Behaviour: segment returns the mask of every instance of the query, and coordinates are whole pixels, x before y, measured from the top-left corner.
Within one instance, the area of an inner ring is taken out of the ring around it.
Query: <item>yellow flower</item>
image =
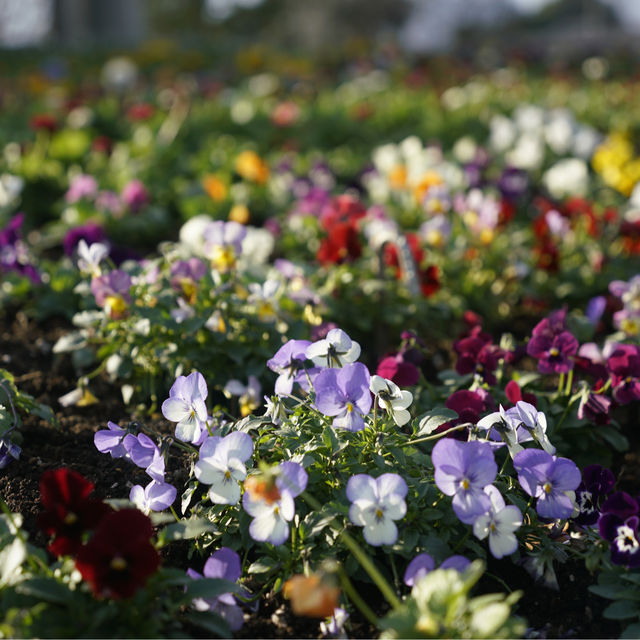
[[[260,184],[265,184],[269,176],[269,168],[255,151],[247,150],[240,153],[235,160],[235,169],[238,174],[245,179]]]
[[[231,221],[237,222],[244,225],[248,224],[250,217],[250,212],[248,208],[245,204],[234,204],[229,213],[228,219]]]

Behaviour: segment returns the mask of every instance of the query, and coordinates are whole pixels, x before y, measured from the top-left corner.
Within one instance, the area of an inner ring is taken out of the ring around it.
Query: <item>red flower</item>
[[[320,215],[320,220],[321,224],[325,230],[331,231],[336,224],[347,223],[355,227],[358,221],[366,215],[366,209],[362,203],[356,198],[350,195],[345,194],[340,196],[334,197],[323,209]]]
[[[378,365],[376,374],[389,380],[401,387],[413,386],[418,383],[420,376],[420,371],[414,363],[404,360],[403,355],[399,353],[394,355],[385,357]]]
[[[43,473],[40,482],[41,501],[45,511],[38,517],[38,524],[46,534],[56,536],[48,548],[55,555],[75,554],[81,546],[83,534],[87,531],[95,528],[98,524],[112,509],[100,500],[89,497],[95,486],[80,474],[68,468],[61,468]]]
[[[520,387],[515,380],[510,380],[505,387],[505,393],[509,401],[515,405],[518,401],[523,401],[527,402],[537,408],[537,399],[534,393],[522,392]]]
[[[131,597],[157,569],[160,561],[159,556],[150,539],[153,533],[151,520],[138,509],[124,509],[112,513],[103,519],[88,544],[81,548],[76,559],[76,567],[83,577],[90,585],[94,595],[116,599]]]
[[[55,131],[58,127],[57,121],[55,117],[49,114],[37,114],[30,118],[29,124],[30,128],[34,130],[46,130],[50,132]]]
[[[424,296],[428,297],[435,293],[441,287],[439,269],[436,265],[422,266],[426,254],[420,243],[419,235],[412,233],[408,233],[406,237],[413,259],[418,270],[418,275],[421,291]],[[402,272],[398,248],[394,245],[390,244],[385,244],[383,256],[385,264],[394,268],[396,279],[402,278]]]
[[[327,237],[323,239],[320,247],[316,255],[319,262],[324,265],[331,264],[340,264],[360,257],[362,250],[358,237],[357,231],[354,225],[350,223],[337,223],[330,230]]]
[[[155,110],[152,104],[145,103],[139,103],[131,106],[127,109],[127,116],[129,120],[134,121],[143,121],[148,119],[153,116]]]

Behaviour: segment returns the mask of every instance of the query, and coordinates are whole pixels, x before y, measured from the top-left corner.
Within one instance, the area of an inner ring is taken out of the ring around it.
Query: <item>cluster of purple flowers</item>
[[[97,449],[103,453],[108,453],[114,458],[125,458],[130,460],[137,466],[145,469],[146,473],[151,477],[151,482],[144,487],[135,484],[130,491],[129,499],[142,511],[147,514],[151,511],[161,511],[171,506],[176,498],[177,491],[174,486],[164,481],[165,469],[165,457],[163,453],[150,437],[143,433],[134,434],[109,420],[107,424],[108,429],[97,431],[94,435],[94,442]]]
[[[35,268],[31,263],[29,253],[27,246],[23,240],[21,231],[24,220],[24,213],[19,213],[12,218],[6,227],[0,230],[0,273],[4,271],[13,271],[25,276],[35,283],[40,283],[40,276]]]
[[[513,532],[522,524],[522,515],[519,509],[513,505],[506,506],[504,500],[497,489],[492,484],[497,474],[497,468],[491,447],[488,443],[477,441],[461,442],[453,439],[445,438],[438,442],[432,452],[432,460],[435,470],[434,478],[437,486],[445,495],[453,496],[452,506],[458,518],[464,523],[473,525],[474,534],[482,540],[488,536],[491,553],[498,558],[511,554],[517,549],[517,539]]]

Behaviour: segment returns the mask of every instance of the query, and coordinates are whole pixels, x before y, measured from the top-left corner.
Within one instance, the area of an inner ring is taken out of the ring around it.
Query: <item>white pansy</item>
[[[411,416],[407,409],[410,405],[413,399],[412,393],[406,390],[401,390],[394,382],[377,375],[373,375],[370,380],[370,389],[378,399],[378,406],[386,410],[398,426],[402,426],[410,420]]]

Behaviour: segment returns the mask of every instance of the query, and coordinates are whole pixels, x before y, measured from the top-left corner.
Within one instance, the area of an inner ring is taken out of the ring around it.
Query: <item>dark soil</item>
[[[115,460],[98,452],[92,442],[95,431],[106,426],[107,419],[123,425],[132,419],[117,391],[105,381],[91,385],[100,403],[84,407],[62,407],[56,399],[75,388],[75,378],[69,359],[52,354],[51,347],[69,327],[65,321],[50,321],[39,327],[19,313],[0,320],[0,366],[14,374],[18,388],[53,408],[60,421],[60,428],[56,429],[35,416],[26,416],[21,432],[24,438],[21,458],[0,472],[0,494],[12,511],[22,513],[32,542],[40,546],[46,546],[46,540],[35,524],[40,507],[38,482],[43,471],[67,465],[95,483],[97,495],[102,498],[127,498],[132,484],[146,484],[146,473],[123,460]],[[574,562],[557,567],[559,590],[555,591],[538,584],[520,567],[507,560],[490,560],[487,574],[479,586],[484,591],[504,591],[503,585],[491,576],[499,576],[512,590],[521,589],[524,593],[516,612],[528,621],[528,638],[617,638],[622,630],[618,622],[602,619],[602,611],[610,603],[588,592],[587,587],[597,581],[582,565]],[[250,617],[236,637],[311,638],[320,637],[318,621],[294,617],[282,596],[262,598],[257,612]],[[634,493],[640,491],[640,469],[635,446],[630,453],[618,457],[614,471],[621,476],[620,487]],[[164,561],[173,566],[188,567],[185,549],[178,547],[168,549]],[[351,637],[372,637],[376,632],[355,614],[352,618]],[[179,487],[184,481],[186,474],[174,457],[167,478]],[[149,425],[167,431],[171,427],[160,417]]]

